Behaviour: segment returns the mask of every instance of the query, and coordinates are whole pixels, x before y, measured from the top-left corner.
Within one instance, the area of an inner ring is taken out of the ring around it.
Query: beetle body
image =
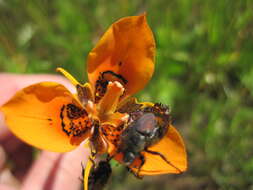
[[[151,107],[145,107],[142,109],[137,110],[131,113],[130,114],[129,124],[128,125],[121,134],[119,140],[117,151],[117,155],[121,155],[121,162],[129,168],[130,168],[136,160],[141,160],[136,167],[139,171],[145,162],[145,157],[143,153],[146,152],[159,155],[159,153],[149,151],[148,148],[154,145],[160,141],[164,136],[168,130],[169,125],[170,121],[168,108],[160,104],[156,104]],[[139,177],[138,173],[134,172],[135,175]]]
[[[158,140],[157,137],[160,136],[159,132],[159,128],[156,121],[154,114],[150,113],[147,113],[142,115],[139,119],[132,123],[129,127],[125,129],[121,135],[120,144],[118,148],[118,152],[122,152],[123,156],[123,160],[124,164],[128,166],[132,164],[136,157],[140,156],[141,151],[142,151],[146,148],[154,143]]]

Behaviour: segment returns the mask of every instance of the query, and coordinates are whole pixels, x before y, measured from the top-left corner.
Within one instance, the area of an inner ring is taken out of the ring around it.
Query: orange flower
[[[152,32],[147,24],[145,15],[123,18],[111,25],[93,50],[88,54],[87,67],[89,83],[81,84],[74,79],[71,75],[59,67],[58,71],[63,73],[73,84],[77,90],[77,94],[71,94],[63,85],[53,82],[43,82],[29,86],[20,91],[5,104],[1,108],[5,115],[6,121],[11,131],[18,137],[29,144],[41,149],[57,152],[67,152],[72,150],[82,142],[87,140],[92,153],[92,158],[98,154],[107,153],[123,164],[122,155],[117,154],[117,144],[120,140],[120,135],[128,125],[130,113],[149,108],[153,110],[156,104],[148,103],[138,103],[136,99],[129,97],[144,87],[150,79],[154,70],[155,43]],[[187,165],[185,148],[182,139],[176,129],[168,122],[166,125],[166,132],[157,143],[153,143],[149,148],[150,151],[162,153],[163,157],[158,157],[147,152],[143,152],[146,162],[141,164],[141,168],[137,169],[134,165],[128,165],[135,173],[138,169],[138,175],[152,175],[168,173],[178,173],[186,170]],[[90,168],[92,168],[92,163],[88,162],[86,171],[86,181]]]

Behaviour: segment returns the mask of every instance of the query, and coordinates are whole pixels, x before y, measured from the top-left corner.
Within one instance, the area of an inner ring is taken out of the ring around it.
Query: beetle
[[[115,159],[126,166],[136,177],[140,178],[144,175],[154,175],[166,173],[180,173],[186,170],[186,160],[182,158],[174,158],[169,149],[172,140],[171,137],[176,133],[177,136],[175,140],[179,143],[182,143],[182,139],[174,129],[175,128],[171,125],[171,121],[168,107],[157,103],[153,105],[146,105],[139,108],[129,113],[130,117],[128,122],[119,136],[115,144],[116,150],[111,154],[111,158]],[[183,152],[179,154],[186,154]],[[170,156],[171,153],[172,159]]]

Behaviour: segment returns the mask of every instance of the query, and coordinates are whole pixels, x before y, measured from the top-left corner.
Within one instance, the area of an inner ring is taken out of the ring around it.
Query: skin
[[[2,113],[0,111],[0,187],[1,190],[15,190],[19,189],[24,190],[41,190],[45,189],[50,190],[70,190],[68,189],[76,190],[80,189],[82,171],[81,162],[85,165],[89,154],[89,150],[83,146],[80,146],[72,152],[66,153],[54,153],[46,151],[41,151],[35,159],[33,157],[33,150],[30,146],[25,144],[14,136],[12,134],[5,125]],[[53,81],[58,82],[67,87],[70,91],[74,92],[74,88],[67,80],[60,76],[52,75],[21,75],[0,73],[0,105],[4,104],[11,97],[19,90],[29,85],[43,81]]]

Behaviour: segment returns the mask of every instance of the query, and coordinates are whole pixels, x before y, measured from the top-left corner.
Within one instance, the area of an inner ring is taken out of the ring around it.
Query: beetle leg
[[[141,163],[137,169],[137,172],[133,171],[131,168],[127,167],[127,168],[136,178],[141,179],[144,177],[140,175],[139,174],[141,169],[145,162],[145,157],[141,154],[140,154],[139,158],[141,161]]]
[[[138,169],[137,173],[136,173],[138,178],[142,178],[143,177],[139,175],[141,169],[145,162],[145,157],[141,154],[140,153],[140,157],[139,157],[141,161],[141,163]]]
[[[134,175],[137,179],[142,179],[143,177],[144,176],[140,176],[138,173],[138,172],[133,171],[130,167],[126,167],[128,171]]]

